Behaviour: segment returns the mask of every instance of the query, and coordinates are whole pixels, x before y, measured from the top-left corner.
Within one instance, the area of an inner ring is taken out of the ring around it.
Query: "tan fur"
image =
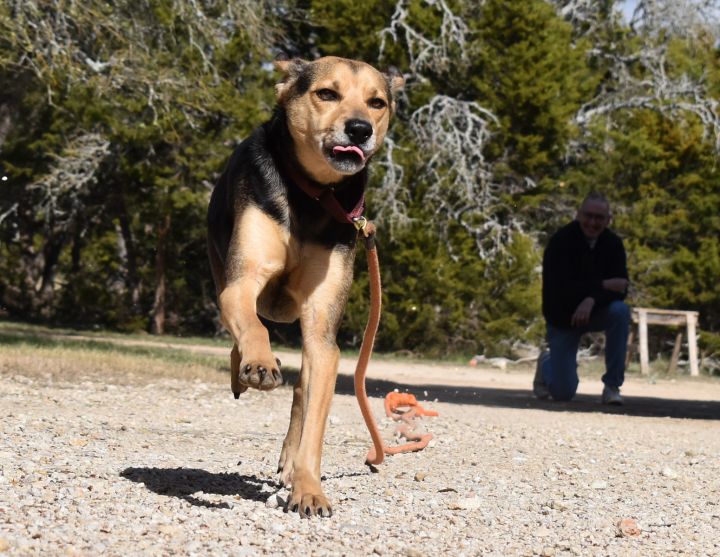
[[[352,62],[358,69],[354,72],[348,61],[338,58],[328,57],[314,63],[316,72],[310,93],[294,98],[289,95],[294,80],[290,62],[276,62],[277,66],[289,74],[287,80],[276,87],[277,101],[284,105],[288,114],[289,128],[297,149],[296,154],[305,171],[316,181],[322,183],[335,183],[344,177],[328,164],[321,148],[327,140],[342,132],[343,123],[350,118],[359,118],[372,122],[375,132],[375,152],[382,145],[394,107],[386,95],[386,85],[384,76],[370,65],[359,62]],[[313,93],[322,89],[331,89],[339,94],[341,100],[337,103],[323,102]],[[368,104],[377,97],[389,104],[383,109],[373,108]],[[393,87],[402,86],[402,78],[394,78]]]
[[[302,242],[271,217],[251,203],[236,207],[229,248],[224,265],[215,251],[210,250],[210,258],[216,285],[222,321],[236,342],[231,355],[231,387],[236,396],[248,388],[272,389],[280,382],[271,372],[278,366],[270,348],[269,335],[258,316],[284,322],[299,319],[303,336],[302,370],[294,388],[290,423],[279,461],[282,483],[293,486],[288,507],[298,509],[302,515],[330,515],[331,507],[320,486],[320,471],[323,439],[337,374],[339,351],[335,340],[349,292],[352,276],[354,249],[340,243],[332,248],[308,241]],[[321,184],[333,184],[358,171],[343,166],[341,171],[328,161],[327,150],[347,139],[344,128],[349,120],[358,119],[372,124],[372,137],[363,146],[366,162],[382,145],[394,106],[388,95],[402,86],[402,77],[389,78],[364,63],[329,57],[310,63],[299,60],[277,62],[276,66],[285,75],[276,88],[278,102],[286,111],[288,129],[293,140],[297,160],[311,178]],[[312,82],[306,91],[297,91],[297,80],[308,64],[312,64]],[[324,101],[320,93],[325,89],[332,90],[338,97],[332,102]]]

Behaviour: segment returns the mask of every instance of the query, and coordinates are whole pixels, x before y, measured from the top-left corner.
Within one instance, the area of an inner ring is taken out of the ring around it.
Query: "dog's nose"
[[[356,144],[360,144],[366,141],[372,135],[373,131],[372,125],[367,121],[359,119],[351,119],[346,122],[345,127],[345,133],[352,142]]]

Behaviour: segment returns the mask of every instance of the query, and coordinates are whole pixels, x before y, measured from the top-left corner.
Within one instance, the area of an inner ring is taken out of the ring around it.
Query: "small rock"
[[[541,556],[542,557],[552,557],[556,554],[554,548],[549,547],[545,547],[540,554]]]
[[[417,472],[415,475],[414,480],[418,482],[420,482],[424,481],[427,475],[425,472]]]
[[[285,527],[283,523],[281,522],[276,522],[271,525],[271,531],[277,534],[281,534],[285,532]]]
[[[0,538],[0,552],[2,552],[6,551],[10,549],[10,545],[8,541],[4,538]]]
[[[158,531],[163,534],[173,537],[178,536],[182,534],[182,529],[179,527],[172,524],[163,524],[158,526]]]
[[[665,467],[661,472],[662,475],[668,478],[677,478],[678,476],[677,472],[675,472],[672,468],[668,467]]]
[[[479,497],[473,497],[469,498],[461,498],[449,504],[448,507],[451,510],[472,510],[480,508],[483,504],[483,500]]]
[[[617,537],[636,537],[641,534],[641,530],[634,519],[630,518],[619,520],[617,526],[618,530]]]
[[[591,484],[591,488],[600,490],[601,489],[606,489],[608,486],[607,482],[602,480],[596,480]]]

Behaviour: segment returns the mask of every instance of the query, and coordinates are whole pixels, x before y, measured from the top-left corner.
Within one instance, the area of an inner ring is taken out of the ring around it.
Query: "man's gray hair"
[[[593,201],[598,201],[604,203],[610,211],[610,204],[607,198],[603,193],[596,191],[592,191],[584,198],[580,206],[581,208],[587,203]]]

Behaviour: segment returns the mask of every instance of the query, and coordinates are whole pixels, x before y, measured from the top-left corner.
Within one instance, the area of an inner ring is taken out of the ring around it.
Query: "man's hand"
[[[602,281],[602,287],[607,290],[622,293],[627,289],[629,282],[626,278],[610,278]]]
[[[586,325],[589,321],[591,313],[595,303],[595,300],[591,297],[587,297],[579,304],[571,318],[571,326],[576,327],[580,327]]]

